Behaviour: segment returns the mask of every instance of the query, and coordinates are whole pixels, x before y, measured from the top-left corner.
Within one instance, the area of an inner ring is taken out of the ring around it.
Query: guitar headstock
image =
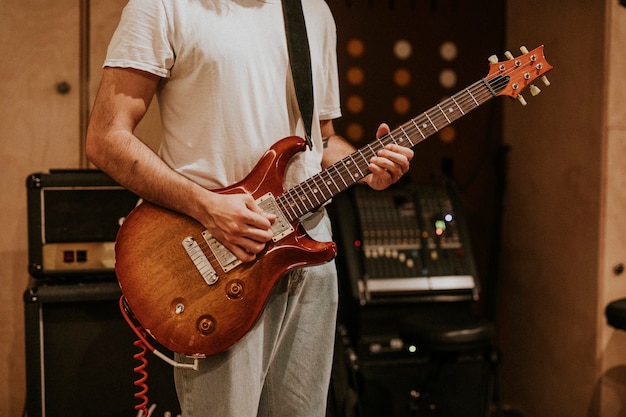
[[[505,54],[507,61],[498,61],[497,57],[493,56],[489,58],[490,64],[490,71],[488,75],[485,79],[495,91],[495,95],[506,95],[512,98],[517,98],[523,105],[527,104],[520,92],[529,86],[531,95],[536,96],[541,90],[535,85],[531,83],[539,77],[547,87],[550,83],[544,74],[553,68],[546,60],[543,51],[543,45],[530,51],[525,47],[520,48],[522,55],[515,57],[508,51]]]

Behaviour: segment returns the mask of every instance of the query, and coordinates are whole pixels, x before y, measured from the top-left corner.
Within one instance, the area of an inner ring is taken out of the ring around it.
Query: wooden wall
[[[626,332],[615,330],[605,324],[603,313],[606,304],[613,300],[626,297],[626,274],[619,272],[619,265],[626,265],[626,220],[624,216],[626,204],[626,81],[623,77],[626,72],[626,7],[620,6],[615,1],[609,4],[607,20],[607,32],[608,40],[606,48],[608,66],[607,77],[604,133],[605,137],[605,145],[603,151],[603,179],[602,211],[599,224],[602,235],[600,250],[599,280],[598,284],[599,298],[597,319],[599,331],[596,355],[600,377],[596,382],[594,402],[594,408],[598,410],[600,416],[620,416],[626,414]]]
[[[26,206],[25,179],[30,172],[55,166],[62,168],[77,167],[79,163],[79,108],[78,67],[79,12],[76,1],[64,0],[20,1],[8,0],[1,3],[1,52],[5,60],[5,69],[0,86],[1,115],[0,150],[0,162],[2,173],[0,180],[2,216],[0,220],[0,284],[0,376],[0,415],[20,417],[25,397],[24,335],[22,294],[27,284]],[[71,89],[65,95],[57,92],[57,84],[67,82]]]
[[[508,185],[505,203],[502,265],[498,303],[498,334],[504,357],[502,374],[505,400],[531,417],[619,416],[626,410],[626,332],[616,332],[606,326],[602,312],[608,300],[626,296],[626,276],[613,274],[612,267],[623,260],[626,253],[626,222],[621,215],[626,204],[626,105],[626,83],[622,76],[626,71],[626,9],[613,0],[594,2],[575,0],[565,3],[554,0],[531,0],[524,2],[507,1],[507,46],[513,50],[516,46],[546,44],[546,56],[556,69],[548,76],[553,84],[524,108],[513,102],[505,104],[504,139],[510,147]],[[29,173],[56,168],[76,168],[86,166],[81,147],[85,116],[96,89],[103,52],[124,0],[4,0],[0,6],[0,54],[6,58],[0,88],[0,163],[2,167],[0,203],[3,211],[0,221],[0,373],[0,415],[21,416],[25,395],[23,294],[27,281],[26,207],[25,178]],[[159,140],[152,117],[139,134],[156,147]],[[67,93],[59,93],[59,84],[65,82],[71,87]],[[80,56],[90,55],[81,68]],[[91,39],[86,49],[81,40]]]
[[[504,356],[503,373],[505,399],[531,417],[619,416],[626,410],[626,336],[607,327],[603,311],[608,300],[626,296],[626,279],[612,274],[612,267],[626,258],[626,223],[620,215],[625,207],[625,194],[624,99],[625,88],[623,52],[626,45],[623,26],[626,21],[626,10],[615,0],[604,2],[574,1],[566,4],[533,0],[524,3],[508,2],[507,41],[509,45],[545,43],[548,60],[556,67],[549,75],[552,85],[524,109],[510,102],[505,110],[504,139],[510,146],[509,182],[505,202],[503,248],[499,302],[499,335]]]
[[[24,328],[22,295],[28,283],[27,219],[26,214],[26,179],[29,174],[59,168],[89,168],[82,151],[84,132],[88,114],[99,83],[102,62],[106,48],[126,0],[4,0],[0,5],[0,53],[5,59],[5,70],[0,83],[0,164],[2,172],[0,179],[0,205],[2,212],[0,221],[0,318],[0,392],[0,416],[21,416],[25,398]],[[160,140],[157,109],[155,105],[138,131],[154,149]]]

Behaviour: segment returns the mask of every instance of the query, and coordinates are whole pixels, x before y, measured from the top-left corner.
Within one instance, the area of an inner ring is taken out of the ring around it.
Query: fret
[[[306,197],[307,195],[307,199],[311,204],[311,208],[314,207],[321,205],[323,201],[318,200],[319,193],[319,189],[316,187],[312,187],[311,184],[312,180],[311,182],[310,180],[305,182],[309,190],[309,193],[305,193]],[[314,202],[311,198],[315,198]]]
[[[447,120],[448,124],[452,123],[451,122],[449,118],[447,116],[445,112],[441,107],[439,104],[437,106],[443,115],[446,120]]]
[[[288,202],[288,205],[289,211],[291,214],[290,220],[293,220],[298,218],[301,216],[296,210],[298,207],[293,200],[290,202]]]
[[[466,88],[466,90],[465,90],[473,100],[475,102],[476,106],[479,106],[479,104],[477,100],[476,100],[474,96],[469,89],[470,88]]]
[[[328,180],[325,180],[324,183],[327,187],[333,196],[334,195],[342,190],[340,188],[334,180],[332,176],[328,170],[321,172],[321,175],[326,175],[328,178]],[[330,187],[331,185],[335,187],[335,192],[332,192]]]
[[[347,188],[349,186],[348,183],[345,182],[344,178],[341,174],[339,170],[339,164],[343,161],[339,161],[339,162],[335,164],[330,168],[333,168],[334,172],[339,176],[339,179],[341,179],[343,183],[342,190]]]
[[[395,144],[399,144],[395,137],[394,138],[393,132],[391,132],[387,135],[393,140],[391,141]]]
[[[316,183],[321,194],[324,198],[324,200],[327,200],[333,197],[334,194],[323,177],[323,172],[321,172],[321,173],[315,176],[316,180]]]
[[[305,208],[302,207],[302,187],[303,186],[299,185],[292,190],[296,191],[294,190],[300,190],[299,192],[293,193],[292,192],[293,197],[293,201],[295,206],[295,208],[297,208],[299,213],[298,217],[300,217],[308,212]]]
[[[458,106],[455,106],[456,102],[453,99],[449,99],[445,101],[446,105],[450,104],[447,106],[448,116],[450,123],[452,123],[464,115],[465,114],[456,107]]]
[[[378,151],[374,145],[379,145],[378,148],[379,149],[383,148],[382,147],[382,143],[378,140],[376,141],[371,143],[367,145],[367,148],[369,152],[369,156],[363,155],[363,158],[366,164],[369,164],[369,160],[376,155]]]
[[[317,175],[315,176],[318,177],[320,181],[319,182],[325,186],[328,192],[327,197],[328,198],[332,197],[333,193],[334,194],[332,190],[330,188],[330,184],[332,184],[332,181],[328,181],[323,179],[324,174],[328,174],[327,173],[326,171],[322,171]]]
[[[276,199],[280,202],[279,203],[283,208],[283,212],[287,212],[291,215],[287,217],[291,220],[295,219],[298,217],[293,209],[293,205],[289,202],[290,190],[288,190]]]
[[[451,119],[451,123],[462,116],[464,114],[463,113],[459,111],[457,107],[455,105],[454,101],[450,99],[449,99],[445,101],[445,102],[447,106],[448,115],[449,115]]]
[[[345,158],[341,160],[341,164],[342,163],[344,168],[344,172],[347,173],[350,177],[352,181],[352,183],[355,183],[356,181],[353,175],[349,166],[351,163],[351,161],[346,161],[347,158]],[[348,185],[348,183],[345,184]]]
[[[361,149],[354,153],[353,156],[360,157],[361,161],[357,163],[356,161],[357,165],[363,166],[363,170],[367,170],[367,166],[369,165],[369,161],[372,157],[366,157],[363,151],[366,149]],[[370,152],[370,153],[373,157],[375,154],[372,150],[370,145],[368,145],[367,148]],[[367,174],[362,175],[366,177]]]
[[[297,189],[301,188],[300,185],[297,186],[289,190],[288,196],[290,197],[290,206],[293,211],[295,216],[294,218],[298,218],[307,212],[303,211],[296,198],[297,196],[297,192],[296,194]]]
[[[298,218],[290,205],[284,200],[286,200],[286,196],[287,192],[277,198],[276,199],[278,205],[289,221],[292,221]]]
[[[434,124],[432,120],[427,113],[426,111],[424,114],[430,123],[433,127],[435,131],[438,131],[438,129],[436,125]]]
[[[358,178],[359,180],[365,176],[363,172],[360,168],[358,164],[358,163],[355,162],[353,157],[354,155],[354,154],[350,156],[350,158],[352,163],[356,168],[358,172]]]
[[[310,193],[305,191],[304,191],[303,187],[304,185],[308,185],[308,182],[304,182],[300,188],[301,188],[302,192],[298,194],[298,198],[299,198],[301,203],[306,207],[307,206],[313,207],[313,203],[310,198]],[[305,213],[309,211],[310,210],[305,210]]]
[[[399,128],[404,136],[404,137],[401,142],[409,141],[409,146],[401,145],[406,147],[410,147],[414,146],[414,144],[411,139],[407,132],[405,130],[403,126],[400,126]]]
[[[464,114],[465,116],[465,113],[457,101],[456,102],[455,96],[452,96],[451,99],[456,105],[463,116]]]
[[[418,131],[422,137],[422,139],[426,139],[426,137],[415,121],[415,119],[411,119],[411,121]]]

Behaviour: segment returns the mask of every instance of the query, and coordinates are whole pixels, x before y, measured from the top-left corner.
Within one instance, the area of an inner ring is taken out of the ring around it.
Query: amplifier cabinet
[[[474,357],[460,357],[442,364],[436,364],[425,358],[414,357],[382,360],[365,360],[360,363],[358,371],[360,406],[364,417],[432,417],[436,416],[455,417],[483,417],[489,415],[489,363]]]
[[[27,397],[26,408],[28,417],[125,417],[137,415],[134,407],[141,402],[133,396],[141,389],[133,384],[140,377],[133,370],[142,363],[132,357],[141,350],[133,345],[136,337],[123,318],[118,306],[120,291],[116,283],[111,281],[65,281],[61,284],[42,284],[41,280],[32,279],[24,295],[26,367]],[[147,394],[150,404],[156,404],[154,415],[164,416],[168,411],[177,416],[180,410],[174,387],[172,367],[152,354],[146,353],[149,390]],[[171,357],[170,352],[155,344],[158,350]]]
[[[114,242],[121,223],[138,201],[138,197],[117,183],[101,171],[93,170],[53,170],[48,173],[34,173],[28,176],[26,183],[27,190],[29,255],[29,272],[34,278],[55,277],[83,277],[98,275],[114,277]]]

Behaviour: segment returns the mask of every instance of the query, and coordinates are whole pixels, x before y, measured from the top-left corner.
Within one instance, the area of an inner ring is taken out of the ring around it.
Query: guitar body
[[[239,265],[225,273],[219,263],[208,257],[217,275],[216,283],[208,284],[181,243],[190,236],[206,252],[210,251],[202,234],[206,229],[194,219],[152,204],[145,202],[135,208],[127,217],[119,231],[116,243],[116,274],[124,296],[138,321],[162,345],[173,351],[192,356],[212,355],[227,349],[244,336],[256,322],[272,289],[284,273],[294,268],[331,261],[337,252],[334,242],[318,242],[310,238],[297,220],[292,223],[294,231],[276,242],[270,241],[254,262]],[[289,160],[306,146],[300,137],[288,137],[278,142],[266,152],[249,175],[242,181],[226,188],[212,191],[220,193],[248,193],[257,198],[270,193],[277,196],[283,193],[283,176]]]

